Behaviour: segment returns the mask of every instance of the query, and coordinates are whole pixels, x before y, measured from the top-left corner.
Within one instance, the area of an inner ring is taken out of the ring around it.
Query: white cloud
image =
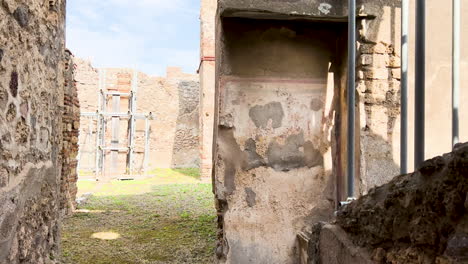
[[[159,75],[164,75],[167,66],[178,66],[191,73],[195,73],[198,60],[198,49],[189,50],[165,48],[149,48],[144,38],[128,34],[124,32],[113,32],[110,34],[105,34],[81,28],[72,28],[68,28],[71,33],[68,42],[69,48],[73,51],[76,56],[91,59],[95,67],[129,67],[136,68],[148,74]]]

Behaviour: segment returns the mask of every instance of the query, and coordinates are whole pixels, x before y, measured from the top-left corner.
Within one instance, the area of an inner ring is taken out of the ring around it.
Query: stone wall
[[[309,246],[306,250],[309,258],[303,258],[301,263],[343,264],[380,263],[416,263],[468,263],[468,180],[466,176],[468,172],[468,144],[459,146],[451,153],[424,162],[420,169],[414,173],[396,177],[387,184],[371,189],[368,194],[338,211],[336,222],[329,224],[319,224],[314,227]]]
[[[73,61],[73,56],[68,50],[65,54],[65,61],[64,59],[65,69],[64,96],[63,125],[63,145],[61,153],[62,161],[61,188],[61,193],[62,197],[60,203],[63,215],[70,215],[74,209],[76,205],[75,201],[77,193],[77,166],[78,162],[77,158],[78,152],[78,141],[80,122],[80,108],[77,91],[76,83],[74,77],[75,65]]]
[[[150,123],[150,150],[147,172],[157,168],[172,168],[199,167],[199,103],[200,97],[198,75],[182,73],[180,68],[168,67],[166,77],[151,76],[138,72],[137,94],[136,101],[138,113],[145,114],[152,113],[154,118]],[[77,68],[76,79],[82,112],[96,112],[98,108],[99,71],[105,72],[106,77],[105,87],[123,92],[129,92],[134,72],[130,69],[94,69],[89,62],[77,59]],[[82,127],[80,133],[80,174],[91,174],[95,167],[96,121],[91,118],[81,118]],[[136,120],[135,173],[143,173],[144,161],[144,140],[145,120]],[[119,146],[127,147],[128,142],[128,120],[121,120],[119,124]],[[127,152],[120,152],[118,158],[117,174],[125,174]],[[120,112],[128,112],[128,97],[122,97],[119,106]],[[110,167],[110,153],[106,153],[106,167],[108,172]],[[111,141],[110,127],[106,133],[106,144],[109,145]],[[112,104],[110,100],[107,104],[110,108]],[[112,124],[109,118],[108,127]]]
[[[49,1],[36,0],[24,1],[2,0],[0,6],[0,160],[0,263],[55,263],[59,238],[62,159],[60,155],[63,147],[62,121],[64,102],[64,84],[65,0]]]

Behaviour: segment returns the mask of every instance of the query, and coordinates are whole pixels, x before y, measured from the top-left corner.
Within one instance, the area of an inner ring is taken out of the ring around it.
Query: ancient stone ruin
[[[63,215],[67,215],[71,214],[76,205],[75,199],[77,195],[78,166],[78,156],[79,146],[78,144],[80,124],[80,107],[76,83],[75,76],[75,66],[74,59],[70,51],[66,50],[65,53],[65,69],[64,97],[63,122],[63,146],[61,151],[62,162],[61,185],[60,193],[62,197],[60,203]]]
[[[99,174],[98,180],[108,180],[126,175],[143,174],[155,168],[201,167],[203,176],[212,176],[218,227],[215,255],[218,263],[246,264],[285,263],[467,263],[468,147],[461,144],[451,153],[427,161],[413,173],[399,176],[401,51],[400,42],[401,0],[357,0],[357,86],[348,88],[347,53],[348,11],[347,0],[203,0],[201,12],[201,59],[199,76],[182,73],[180,69],[168,68],[167,77],[154,77],[129,69],[94,69],[89,62],[75,58],[65,47],[65,0],[1,0],[0,5],[0,263],[57,263],[60,246],[60,225],[64,217],[74,211],[78,171],[87,172],[91,178]],[[428,133],[426,157],[434,157],[451,151],[449,118],[450,48],[442,39],[450,39],[450,12],[446,1],[428,0],[428,27],[433,34],[428,34],[427,95],[426,129]],[[346,200],[347,132],[354,127],[356,134],[356,201],[340,206]],[[347,89],[356,94],[356,124],[347,124]],[[468,142],[468,123],[463,121],[461,139]],[[468,104],[460,108],[461,120],[468,120]],[[462,54],[462,72],[468,71],[468,54]],[[138,87],[136,105],[131,100],[134,87]],[[468,40],[468,27],[463,27],[463,44]],[[410,58],[414,57],[414,40],[410,40]],[[468,93],[463,93],[461,102],[468,102]],[[142,119],[122,118],[138,114]],[[111,129],[100,129],[106,121]],[[108,93],[99,103],[100,93]],[[468,13],[468,6],[463,6],[463,13]]]
[[[335,221],[331,224],[319,223],[314,226],[305,237],[309,239],[302,250],[307,253],[303,256],[302,263],[448,263],[468,263],[468,195],[468,144],[457,146],[454,152],[426,161],[419,170],[411,174],[398,176],[385,185],[371,189],[367,195],[339,210]]]
[[[199,168],[199,104],[200,98],[198,76],[184,73],[178,68],[168,67],[166,78],[151,76],[128,69],[94,69],[89,61],[76,59],[76,76],[78,91],[78,96],[81,103],[80,156],[79,172],[84,178],[95,177],[103,179],[118,178],[131,178],[143,176],[158,168]],[[112,114],[126,114],[134,111],[135,119],[133,124],[130,116],[112,116]],[[97,113],[102,115],[98,120]]]

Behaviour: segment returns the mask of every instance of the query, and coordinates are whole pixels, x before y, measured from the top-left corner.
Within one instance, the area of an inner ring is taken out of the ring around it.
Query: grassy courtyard
[[[79,193],[93,193],[86,204],[79,207],[77,212],[71,217],[65,220],[62,232],[62,256],[61,263],[74,264],[90,263],[95,264],[192,263],[213,263],[213,257],[216,233],[215,220],[215,214],[211,184],[199,182],[197,172],[193,170],[160,170],[155,172],[156,176],[150,179],[133,181],[115,181],[105,184],[88,181],[79,181]]]

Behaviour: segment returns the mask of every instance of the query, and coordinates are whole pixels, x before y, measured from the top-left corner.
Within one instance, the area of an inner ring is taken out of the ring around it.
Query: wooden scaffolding
[[[154,119],[152,113],[137,113],[137,101],[138,79],[137,71],[134,70],[132,79],[130,92],[126,93],[118,91],[110,91],[106,85],[106,69],[99,69],[98,109],[96,112],[81,112],[81,118],[90,118],[90,124],[88,133],[92,133],[93,126],[91,125],[93,120],[96,124],[95,161],[95,165],[93,170],[97,181],[109,179],[106,175],[106,165],[107,153],[110,152],[111,165],[111,169],[116,169],[118,166],[118,160],[119,152],[123,151],[127,151],[126,168],[126,172],[117,177],[121,180],[134,179],[135,171],[135,166],[136,120],[145,120],[144,137],[144,148],[143,175],[147,172],[148,168],[150,148],[150,121]],[[120,120],[128,120],[128,138],[127,143],[123,147],[120,141]],[[129,101],[128,106],[128,111],[123,113],[120,109],[121,97],[127,97]],[[106,134],[108,127],[111,132],[111,140],[110,144],[106,140]],[[108,100],[112,102],[112,111],[108,110]],[[81,145],[80,147],[78,158],[81,159]]]

